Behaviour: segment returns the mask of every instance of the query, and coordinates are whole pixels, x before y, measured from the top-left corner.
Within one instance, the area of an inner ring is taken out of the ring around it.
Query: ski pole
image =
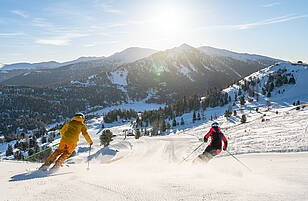
[[[90,144],[89,151],[88,161],[88,165],[87,170],[89,170],[89,166],[90,156],[91,148],[92,144]]]
[[[246,165],[237,158],[227,150],[224,150],[230,155],[241,164],[245,167],[251,172],[253,171]]]
[[[56,143],[58,144],[53,145],[50,147],[44,149],[36,153],[26,157],[24,158],[26,159],[30,158],[34,156],[47,150],[50,149],[55,146],[59,145],[61,143]]]
[[[202,144],[201,144],[195,149],[186,157],[184,158],[182,162],[186,160],[188,157],[189,159],[190,154],[191,155],[205,143],[206,142],[202,142]]]

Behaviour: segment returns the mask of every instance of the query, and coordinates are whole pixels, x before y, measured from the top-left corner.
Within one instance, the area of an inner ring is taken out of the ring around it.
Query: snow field
[[[90,200],[112,200],[116,201],[129,200],[169,201],[180,200],[220,201],[224,200],[233,201],[244,201],[248,200],[263,201],[285,201],[289,200],[303,201],[308,199],[308,109],[293,110],[290,106],[294,101],[301,100],[301,103],[308,102],[305,77],[306,69],[295,66],[296,85],[281,87],[287,89],[284,94],[276,94],[276,88],[271,99],[271,110],[267,110],[266,102],[268,99],[260,96],[260,102],[246,103],[241,113],[237,104],[233,109],[238,110],[238,115],[227,119],[222,115],[228,106],[206,109],[206,119],[192,123],[192,113],[184,115],[185,125],[172,130],[168,136],[142,137],[137,140],[132,137],[128,137],[124,140],[123,130],[131,128],[129,124],[117,123],[106,125],[116,136],[107,149],[100,146],[99,137],[102,131],[101,127],[102,117],[89,121],[88,131],[94,143],[90,158],[90,171],[86,170],[89,151],[89,146],[82,136],[76,149],[77,155],[67,160],[64,166],[56,173],[48,175],[35,171],[41,164],[35,163],[7,161],[0,161],[0,200],[21,200],[25,201],[48,200]],[[223,132],[227,138],[229,143],[228,150],[253,171],[249,171],[227,153],[223,152],[206,165],[201,163],[193,164],[192,160],[205,149],[206,143],[183,163],[183,158],[187,156],[198,146],[202,143],[202,138],[208,132],[212,122],[208,121],[211,115],[216,113]],[[282,66],[275,66],[255,74],[261,76],[266,75],[269,71]],[[241,125],[240,118],[243,113],[247,116],[247,123]],[[134,107],[134,104],[126,104],[125,108]],[[236,86],[225,90],[236,90]],[[145,108],[145,104],[139,104],[140,108]],[[259,111],[254,111],[257,106]],[[107,112],[103,109],[100,113]]]
[[[257,154],[245,154],[236,156],[251,168],[253,172],[248,171],[231,157],[219,157],[212,160],[208,165],[200,164],[193,165],[190,161],[181,163],[181,156],[189,154],[194,146],[200,143],[194,136],[182,134],[161,137],[143,137],[138,140],[128,138],[128,142],[118,139],[110,148],[117,147],[120,153],[126,150],[126,155],[121,159],[110,164],[103,163],[105,158],[92,158],[89,171],[86,170],[86,153],[81,153],[71,159],[69,167],[65,166],[54,174],[46,177],[29,170],[37,168],[40,164],[20,162],[15,163],[7,162],[0,162],[1,169],[7,171],[1,171],[0,175],[0,193],[5,196],[1,200],[95,200],[200,200],[303,200],[307,199],[308,172],[307,153],[279,153]],[[124,145],[128,143],[133,146],[130,150]]]

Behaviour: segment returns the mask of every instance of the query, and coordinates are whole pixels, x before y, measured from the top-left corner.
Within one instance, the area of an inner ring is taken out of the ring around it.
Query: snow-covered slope
[[[261,70],[247,77],[238,83],[226,88],[223,92],[228,92],[232,100],[230,105],[238,114],[227,118],[223,115],[228,106],[209,108],[205,111],[205,119],[192,123],[192,113],[184,114],[185,125],[172,128],[169,135],[152,137],[144,136],[137,140],[132,137],[128,137],[124,140],[124,130],[132,128],[130,123],[118,123],[104,125],[116,135],[110,146],[103,148],[100,144],[99,137],[102,131],[101,126],[103,117],[90,120],[87,125],[89,133],[94,142],[93,148],[90,155],[90,171],[86,170],[89,151],[87,143],[82,136],[76,148],[77,155],[69,159],[59,171],[53,174],[44,174],[35,170],[42,164],[0,160],[0,200],[101,200],[149,200],[153,201],[168,200],[206,200],[213,201],[220,200],[285,201],[289,200],[304,201],[308,199],[308,109],[308,79],[308,66],[284,62]],[[209,117],[215,114],[219,117],[215,121],[219,121],[222,131],[228,139],[228,151],[249,167],[252,171],[248,170],[226,152],[215,158],[207,164],[193,164],[192,160],[205,149],[206,143],[185,161],[182,160],[202,143],[202,138],[208,131],[212,122]],[[243,90],[239,96],[244,95],[246,103],[241,106],[239,100],[234,102],[234,94],[239,92],[240,85],[245,85],[245,79],[247,87],[255,89],[255,96],[249,96],[248,90]],[[275,83],[270,96],[262,94],[262,88],[271,82]],[[242,124],[240,120],[242,115],[247,115],[247,122]],[[276,80],[286,77],[288,82],[282,84]],[[293,76],[296,83],[289,82]],[[176,117],[178,122],[182,117]]]
[[[119,65],[121,64],[133,62],[140,59],[147,57],[157,52],[157,50],[150,49],[148,48],[131,47],[119,52],[118,52],[108,57],[108,60],[118,63]]]
[[[257,82],[259,80],[261,81],[253,87],[258,94],[261,95],[262,89],[266,85],[270,78],[269,77],[274,78],[275,83],[273,83],[275,88],[273,90],[270,97],[264,97],[260,100],[263,103],[268,100],[274,103],[274,105],[289,106],[288,103],[291,104],[295,101],[299,100],[303,100],[307,101],[308,93],[307,87],[308,83],[307,76],[308,78],[308,65],[303,64],[303,65],[294,64],[289,62],[281,62],[274,65],[268,67],[250,75],[240,81],[240,84],[244,84],[244,79],[245,81],[254,80]],[[277,86],[277,77],[282,78],[286,75],[288,83],[293,76],[296,83],[294,84],[286,84],[280,83],[281,86]],[[239,85],[235,84],[223,91],[230,93],[234,98],[233,94],[239,90]]]
[[[246,61],[244,62],[254,61],[261,62],[265,60],[274,60],[278,62],[281,61],[281,60],[259,55],[254,54],[242,53],[233,52],[228,50],[215,48],[208,46],[201,46],[203,47],[199,47],[198,49],[207,54],[213,56],[217,56],[230,57],[237,60]]]
[[[70,158],[58,172],[50,175],[35,171],[41,164],[23,162],[5,161],[0,161],[0,186],[1,200],[62,200],[111,200],[115,201],[126,200],[147,200],[151,201],[170,200],[207,200],[211,201],[222,200],[236,201],[241,200],[264,201],[269,200],[276,201],[285,200],[304,201],[307,197],[308,174],[307,170],[308,166],[308,153],[283,153],[249,154],[235,155],[239,159],[252,169],[251,173],[230,156],[225,154],[212,160],[208,165],[200,164],[193,165],[189,162],[195,157],[197,153],[201,153],[205,146],[201,148],[186,162],[181,161],[196,147],[201,143],[195,132],[197,128],[178,132],[167,136],[155,137],[141,137],[138,141],[132,137],[128,137],[125,141],[123,130],[130,129],[130,125],[114,126],[110,125],[113,133],[117,136],[108,148],[104,148],[99,144],[100,124],[102,117],[88,123],[89,133],[94,141],[94,145],[90,157],[90,170],[86,171],[87,165],[88,145],[82,137],[76,149],[78,151],[77,156]],[[232,133],[240,135],[241,131],[228,132],[224,131],[230,142],[230,151],[234,153],[234,144]],[[262,138],[254,138],[254,133],[250,133],[250,144]],[[247,143],[245,138],[234,138],[239,142]],[[204,126],[202,133],[206,132],[208,128]],[[268,148],[276,146],[269,144]],[[197,134],[201,134],[201,128]]]
[[[172,95],[188,96],[194,93],[204,92],[213,86],[219,88],[224,87],[232,82],[252,73],[269,65],[275,63],[274,59],[268,58],[263,61],[257,59],[249,62],[243,61],[233,58],[222,56],[213,57],[196,48],[183,43],[181,46],[155,53],[148,57],[126,64],[120,66],[113,71],[108,77],[111,83],[123,89],[123,92],[143,97],[149,94],[149,91],[153,91],[157,94],[153,94],[153,101],[158,99],[163,102],[167,99],[172,98]],[[96,77],[99,81],[106,80],[105,73],[101,76]]]
[[[75,60],[64,62],[62,63],[53,61],[36,63],[17,63],[5,65],[2,66],[1,70],[19,70],[23,69],[27,70],[40,69],[46,69],[57,68],[61,66],[67,66],[65,65],[75,64],[81,62],[88,62],[98,60],[105,58],[106,57],[81,57]]]
[[[6,70],[27,69],[27,70],[34,69],[40,69],[57,68],[63,66],[74,64],[78,64],[78,63],[82,62],[82,64],[86,66],[88,62],[96,62],[108,60],[109,62],[113,62],[117,64],[115,65],[120,65],[126,63],[133,62],[139,59],[149,56],[157,51],[152,49],[133,47],[124,50],[120,52],[114,54],[108,57],[81,57],[75,60],[60,63],[60,62],[51,61],[47,62],[33,63],[22,63],[6,64],[8,65],[2,64],[0,66],[1,70]]]
[[[62,64],[54,61],[49,61],[49,62],[31,63],[19,63],[4,65],[3,66],[1,69],[2,70],[8,70],[25,69],[30,69],[47,68],[55,68],[60,66]]]

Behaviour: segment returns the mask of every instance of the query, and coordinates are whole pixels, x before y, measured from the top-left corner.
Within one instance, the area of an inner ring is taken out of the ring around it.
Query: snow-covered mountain
[[[56,84],[86,77],[102,72],[111,71],[115,68],[125,63],[133,62],[139,59],[141,59],[150,55],[157,51],[152,49],[132,47],[124,50],[120,52],[114,54],[108,57],[81,57],[75,60],[62,63],[52,62],[48,62],[31,64],[25,63],[6,65],[0,69],[0,81],[5,85],[39,86],[43,86],[56,85]]]
[[[55,68],[60,66],[62,64],[54,61],[49,61],[49,62],[31,63],[19,63],[3,65],[4,66],[0,69],[3,70],[17,70],[24,69],[28,70],[30,69],[47,68]]]
[[[126,63],[130,63],[138,60],[149,56],[157,52],[157,50],[150,49],[148,48],[131,47],[119,52],[118,52],[106,58],[109,60],[118,64],[118,65]]]
[[[261,60],[256,59],[243,61],[227,56],[215,56],[209,55],[198,49],[183,43],[181,46],[155,53],[148,57],[121,66],[112,72],[107,77],[111,83],[119,87],[123,87],[124,91],[128,91],[128,94],[132,94],[145,98],[150,92],[154,99],[166,100],[173,95],[170,94],[182,96],[207,90],[213,86],[220,88],[225,86],[236,80],[240,79],[249,74],[274,63],[278,60],[260,56]],[[99,76],[92,79],[99,79]],[[104,75],[101,79],[106,79]]]
[[[36,63],[18,63],[5,65],[4,64],[0,70],[7,70],[5,71],[12,70],[27,70],[44,69],[59,68],[57,67],[68,65],[77,63],[82,62],[88,62],[105,58],[106,57],[81,57],[77,59],[70,61],[60,63],[60,62],[53,61]]]
[[[204,46],[197,48],[206,54],[211,56],[228,57],[246,62],[258,62],[262,63],[263,61],[274,60],[277,62],[280,62],[281,60],[259,55],[254,54],[242,53],[238,53],[223,49],[214,48],[209,46]]]
[[[22,69],[27,70],[44,69],[53,68],[57,68],[63,66],[74,64],[78,63],[83,62],[83,65],[88,65],[85,63],[89,62],[98,61],[96,60],[102,61],[107,60],[116,63],[119,65],[125,63],[133,62],[134,61],[148,56],[158,51],[155,50],[146,48],[131,47],[124,50],[120,52],[118,52],[108,57],[81,57],[75,60],[64,62],[60,62],[52,61],[36,63],[23,63],[5,64],[1,64],[0,66],[1,70],[20,70]]]
[[[249,55],[245,57],[248,58],[244,61],[241,59],[237,59],[237,57],[231,57],[228,55],[220,54],[215,57],[214,58],[212,54],[208,54],[203,51],[193,47],[186,44],[181,45],[181,46],[171,49],[165,51],[161,51],[141,60],[135,62],[127,65],[121,66],[121,69],[133,70],[134,71],[138,69],[142,71],[142,72],[146,71],[155,73],[172,72],[174,74],[183,76],[192,81],[197,81],[198,77],[213,72],[221,72],[227,74],[232,77],[236,77],[240,78],[244,75],[246,75],[256,70],[256,65],[259,65],[259,68],[273,63],[279,60],[277,60],[272,58],[254,55]],[[246,54],[233,53],[239,55],[244,55]],[[217,49],[217,53],[222,50]],[[262,63],[264,60],[264,64]],[[253,66],[249,66],[252,64]],[[247,59],[252,58],[254,59]]]
[[[42,69],[59,68],[57,67],[68,65],[77,63],[82,62],[87,62],[102,59],[106,57],[81,57],[77,59],[70,61],[60,63],[60,62],[53,61],[36,63],[18,63],[3,65],[1,69],[0,70],[7,70],[5,71],[12,70],[29,70]]]

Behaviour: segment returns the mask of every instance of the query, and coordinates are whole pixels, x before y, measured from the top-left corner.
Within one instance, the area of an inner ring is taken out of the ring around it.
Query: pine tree
[[[196,120],[196,114],[194,110],[193,115],[193,124]]]
[[[232,109],[231,112],[228,108],[225,112],[224,116],[227,117],[225,118],[231,117],[232,113]]]
[[[244,105],[245,103],[245,101],[244,96],[241,96],[240,99],[240,105]]]
[[[272,92],[274,88],[274,86],[273,82],[271,82],[269,92]]]
[[[175,127],[177,123],[175,117],[173,120],[172,126]]]
[[[14,153],[14,158],[17,160],[24,160],[24,156],[22,152],[19,150]]]
[[[42,136],[41,139],[41,143],[43,144],[47,142],[47,140],[45,136]]]
[[[7,149],[6,152],[6,156],[14,155],[13,154],[13,150],[12,145],[9,144]]]
[[[289,84],[296,84],[296,82],[294,76],[292,74],[292,76],[289,80]]]
[[[266,94],[266,90],[263,86],[262,88],[262,95],[264,96]]]
[[[181,119],[181,123],[179,124],[184,125],[185,124],[184,121],[183,116]]]
[[[237,112],[238,111],[234,110],[234,114],[232,115],[237,116]]]
[[[246,123],[247,119],[246,115],[243,114],[241,118],[241,123]]]
[[[48,142],[51,143],[52,143],[54,139],[52,135],[50,135],[48,139]]]
[[[107,146],[109,145],[112,140],[113,142],[113,133],[108,129],[109,130],[104,130],[100,136],[100,140],[102,146],[103,144],[105,148]]]
[[[168,129],[172,128],[171,127],[171,125],[168,121],[166,127]]]
[[[30,148],[28,152],[28,156],[30,156],[34,154],[35,153],[33,149]]]
[[[242,91],[240,87],[238,91],[238,95],[239,97],[242,93]]]
[[[15,141],[17,142],[14,144],[14,149],[19,148],[19,141]]]
[[[160,125],[160,130],[163,132],[167,131],[166,130],[166,123],[164,119],[162,119]]]
[[[201,117],[199,111],[197,115],[197,120],[201,120]]]

